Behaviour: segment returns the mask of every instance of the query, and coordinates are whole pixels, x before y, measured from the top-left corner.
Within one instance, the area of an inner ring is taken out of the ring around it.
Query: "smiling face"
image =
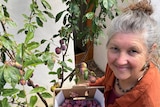
[[[141,70],[144,65],[146,62],[148,57],[147,56],[147,48],[145,45],[144,39],[143,39],[142,35],[138,35],[133,33],[118,33],[112,37],[109,42],[107,46],[107,52],[108,64],[113,71],[116,77],[122,80],[124,80],[132,78],[132,79],[134,78],[138,79],[142,74],[142,72]]]

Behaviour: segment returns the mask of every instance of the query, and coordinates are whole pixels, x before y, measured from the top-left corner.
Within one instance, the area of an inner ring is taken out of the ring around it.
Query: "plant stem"
[[[45,107],[49,107],[46,101],[41,95],[38,91],[37,94],[43,103],[44,103]],[[35,88],[35,84],[34,86],[33,82],[30,82],[32,87]],[[27,81],[32,81],[30,79]]]
[[[71,74],[73,73],[70,73],[65,79],[64,76],[64,66],[62,64],[62,70],[61,81],[62,79],[60,86],[61,88],[63,85],[63,84],[70,75]],[[62,61],[65,61],[65,57],[68,50],[69,42],[70,42],[70,38],[69,36],[67,40],[66,47],[67,47],[62,57]],[[73,71],[72,70],[72,72],[73,72]]]
[[[4,32],[6,33],[6,30],[4,25],[2,21],[0,21],[1,24]]]

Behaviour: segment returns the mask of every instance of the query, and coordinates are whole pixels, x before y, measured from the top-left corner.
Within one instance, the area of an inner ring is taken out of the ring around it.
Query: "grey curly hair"
[[[145,41],[145,43],[148,49],[148,53],[150,53],[152,48],[153,44],[155,44],[157,45],[157,49],[155,49],[152,53],[152,59],[156,64],[159,68],[160,63],[157,63],[157,62],[159,59],[159,54],[160,38],[160,34],[159,27],[156,21],[150,16],[151,12],[146,11],[146,9],[141,9],[143,8],[139,9],[140,5],[138,8],[136,6],[136,10],[133,5],[132,7],[133,9],[129,9],[120,15],[113,19],[110,26],[108,30],[108,37],[107,46],[112,36],[113,36],[117,33],[135,33],[142,34],[143,37]],[[144,8],[144,5],[143,7]],[[148,10],[148,7],[147,8]]]

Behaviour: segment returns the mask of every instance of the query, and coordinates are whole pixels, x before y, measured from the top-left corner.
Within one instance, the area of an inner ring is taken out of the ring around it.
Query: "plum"
[[[64,44],[64,40],[62,39],[60,40],[59,41],[59,42],[61,45]]]
[[[67,107],[73,107],[72,104],[67,104]]]
[[[67,104],[71,103],[70,102],[70,100],[69,99],[65,99],[64,103],[65,102]]]
[[[81,104],[81,106],[85,107],[87,104],[86,100],[83,100]]]
[[[62,107],[67,107],[67,105],[64,101],[62,104]]]
[[[98,103],[97,107],[101,107]]]
[[[21,76],[24,76],[25,72],[24,71],[20,69],[19,72]]]
[[[20,83],[21,85],[25,85],[26,84],[26,80],[24,79],[20,79]]]
[[[78,107],[80,106],[76,104],[72,107]]]
[[[33,85],[33,81],[32,80],[28,80],[27,84],[28,86],[32,86]]]
[[[83,100],[75,100],[69,99],[65,99],[61,106],[59,107],[101,107],[99,103],[96,99],[92,99],[88,100],[89,99]]]
[[[61,45],[61,48],[63,51],[66,50],[66,45]]]
[[[60,54],[61,52],[61,48],[60,47],[56,47],[55,50],[56,54]]]
[[[91,76],[90,75],[89,80],[91,83],[95,83],[96,81],[96,77],[95,76]]]
[[[97,100],[94,99],[92,102],[93,106],[96,106],[98,104]]]
[[[85,62],[81,62],[80,65],[81,68],[87,68],[87,64]]]

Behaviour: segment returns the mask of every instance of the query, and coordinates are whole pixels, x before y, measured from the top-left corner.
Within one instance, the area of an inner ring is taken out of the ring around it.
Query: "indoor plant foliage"
[[[53,96],[48,92],[47,92],[45,87],[35,84],[32,80],[32,75],[33,77],[35,67],[42,64],[47,66],[50,71],[48,75],[56,75],[62,81],[59,83],[56,78],[50,81],[53,82],[53,86],[51,86],[52,92],[57,87],[62,87],[64,82],[68,79],[71,81],[74,79],[76,83],[79,81],[79,73],[81,73],[86,80],[91,75],[95,76],[94,72],[89,70],[84,62],[80,63],[78,67],[73,69],[68,66],[67,63],[72,63],[72,59],[67,59],[67,53],[70,40],[77,39],[82,39],[84,46],[88,41],[92,41],[97,44],[98,42],[98,37],[103,35],[103,28],[106,28],[106,16],[108,16],[111,20],[114,16],[119,14],[119,11],[117,7],[117,1],[115,0],[61,0],[66,4],[67,8],[66,10],[63,10],[56,15],[55,20],[57,23],[61,17],[63,20],[63,25],[57,34],[52,36],[50,40],[54,40],[57,36],[61,38],[60,43],[58,48],[57,46],[54,52],[50,52],[50,46],[52,41],[48,42],[48,40],[42,39],[40,43],[33,41],[35,34],[36,28],[43,27],[43,23],[47,21],[48,16],[51,20],[54,18],[52,13],[50,12],[51,8],[50,4],[45,0],[41,0],[38,2],[35,0],[31,0],[30,8],[30,14],[22,14],[24,20],[23,27],[16,32],[19,34],[25,34],[25,40],[21,43],[18,44],[14,39],[14,35],[7,32],[7,26],[15,27],[16,23],[12,19],[8,13],[7,8],[4,4],[0,4],[0,22],[3,30],[0,34],[0,53],[1,57],[0,74],[0,95],[3,97],[0,100],[0,107],[10,107],[10,104],[16,104],[17,106],[21,106],[34,107],[39,97],[42,101],[46,107],[49,107],[45,99],[46,98],[50,98]],[[29,100],[27,100],[25,85],[32,87],[30,92],[31,96]],[[37,48],[47,42],[48,44],[44,50],[42,51]],[[56,61],[60,66],[54,72],[53,70],[54,64]],[[100,11],[95,15],[96,10],[100,5]],[[57,55],[62,55],[62,59],[56,59]],[[79,25],[81,23],[86,26],[82,29]],[[81,11],[82,5],[86,7],[83,12]],[[63,75],[67,72],[69,72],[69,75]],[[9,2],[8,0],[4,0],[5,3]],[[85,25],[89,22],[92,24]],[[21,88],[16,87],[21,85]],[[42,8],[38,7],[44,7]]]
[[[61,11],[56,15],[55,20],[57,22],[61,19],[63,19],[63,25],[59,31],[58,34],[53,35],[53,39],[60,36],[65,43],[66,49],[67,52],[69,42],[70,44],[70,40],[78,39],[82,40],[83,45],[91,41],[95,44],[99,44],[100,43],[98,39],[100,35],[101,36],[104,36],[103,31],[103,29],[107,27],[106,17],[110,18],[108,19],[113,19],[116,15],[120,14],[120,10],[118,8],[118,4],[117,0],[61,0],[66,4],[67,8],[67,9]],[[66,60],[68,61],[72,61],[68,59],[65,59],[66,53],[66,52],[61,54],[58,51],[58,54],[62,55],[63,59],[60,62],[61,67],[56,70],[58,71],[50,72],[50,74],[57,75],[61,81],[60,86],[61,88],[65,80],[69,78],[70,81],[72,81],[73,77],[75,77],[74,80],[76,83],[79,81],[79,73],[83,73],[82,74],[84,77],[84,79],[88,79],[88,77],[93,76],[95,76],[94,72],[90,71],[89,69],[81,67],[81,64],[78,64],[77,68],[73,69],[69,68],[65,62]],[[64,73],[69,71],[71,73],[65,77]],[[97,8],[100,8],[100,11],[96,12]],[[61,50],[58,46],[57,49],[57,50]],[[54,89],[55,87],[56,86],[51,87]],[[121,2],[125,2],[122,0],[121,0]],[[87,52],[89,50],[86,50],[86,54]],[[57,80],[53,80],[54,82]],[[61,41],[60,44],[62,45]],[[83,59],[82,62],[83,64]]]
[[[121,12],[120,11],[117,6],[118,4],[117,0],[61,0],[69,7],[65,10],[63,10],[56,15],[56,22],[59,21],[60,18],[63,17],[63,22],[64,26],[60,29],[59,34],[54,36],[68,37],[66,38],[68,38],[70,34],[74,33],[74,39],[82,39],[84,45],[89,41],[93,41],[96,45],[98,42],[98,37],[104,35],[103,33],[103,29],[107,27],[106,18],[107,17],[110,19],[115,18],[113,17],[117,15]],[[97,13],[95,13],[98,7],[100,8],[100,12],[99,10]],[[83,28],[79,27],[84,24]],[[122,2],[125,0],[121,0]],[[87,24],[88,23],[90,24]]]

